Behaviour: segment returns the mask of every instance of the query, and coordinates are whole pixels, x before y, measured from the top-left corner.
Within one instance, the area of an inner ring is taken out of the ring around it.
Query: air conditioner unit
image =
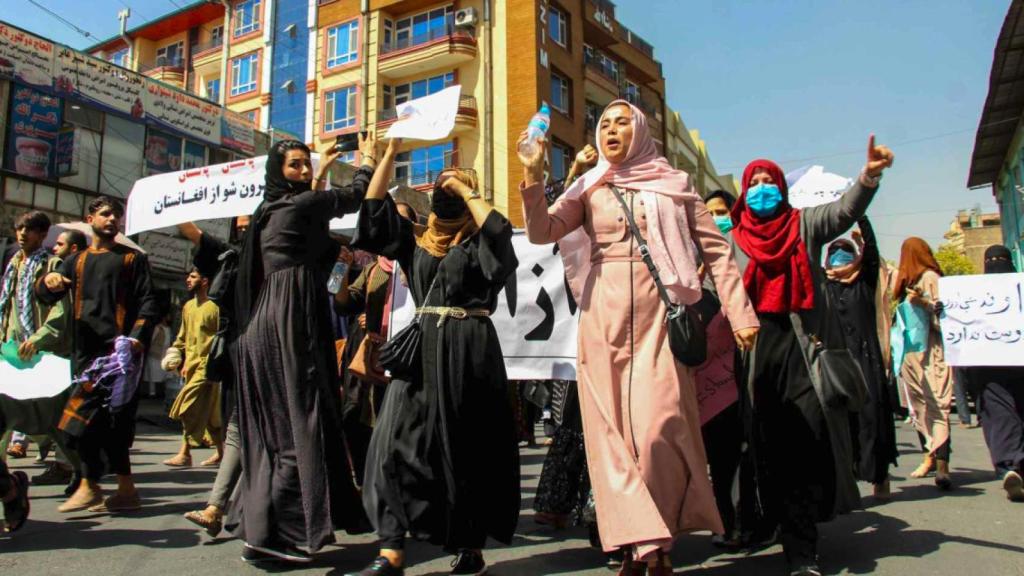
[[[454,18],[454,26],[461,28],[471,28],[475,27],[478,21],[476,9],[472,7],[456,10]]]

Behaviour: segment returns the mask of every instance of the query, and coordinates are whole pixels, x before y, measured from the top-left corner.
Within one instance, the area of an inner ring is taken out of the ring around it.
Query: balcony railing
[[[190,52],[193,58],[198,54],[211,50],[221,48],[223,45],[223,38],[219,38],[200,44],[191,45]]]
[[[614,15],[615,7],[613,3],[608,0],[589,0],[590,3],[600,10],[608,12],[610,16]]]
[[[619,31],[619,35],[621,39],[641,52],[650,58],[654,58],[654,49],[652,45],[648,43],[624,26],[620,24]]]
[[[171,57],[161,56],[152,61],[140,65],[139,70],[140,73],[145,73],[151,70],[159,68],[183,68],[183,58],[180,56],[175,56]]]
[[[597,58],[585,59],[585,65],[590,68],[598,72],[613,83],[617,85],[619,84],[619,75],[618,70],[607,65]]]
[[[452,36],[456,31],[453,17],[448,17],[444,26],[432,28],[425,32],[417,35],[413,35],[401,40],[395,40],[383,44],[381,53],[386,54],[429,43],[434,41]]]
[[[459,106],[460,113],[464,110],[477,111],[476,101],[474,97],[464,95],[460,97]],[[378,115],[378,122],[385,122],[392,121],[397,119],[397,107],[394,107],[381,110]]]

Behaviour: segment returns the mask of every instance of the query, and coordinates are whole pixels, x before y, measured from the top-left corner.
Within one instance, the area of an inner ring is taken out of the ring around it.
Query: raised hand
[[[875,135],[871,134],[869,138],[867,157],[867,162],[865,166],[865,171],[866,175],[872,178],[876,178],[882,174],[885,170],[893,165],[894,155],[892,151],[885,145],[876,145],[875,140]]]
[[[541,137],[538,141],[537,151],[523,163],[525,180],[527,185],[544,182],[544,168],[545,154],[547,142],[545,137]],[[528,133],[525,129],[519,137],[517,144],[517,149],[528,137]]]

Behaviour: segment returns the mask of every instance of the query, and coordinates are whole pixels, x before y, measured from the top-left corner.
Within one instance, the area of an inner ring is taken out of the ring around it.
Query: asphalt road
[[[826,574],[1024,576],[1024,504],[1009,504],[993,474],[980,430],[954,429],[953,474],[956,490],[940,494],[930,479],[912,480],[906,477],[920,461],[913,430],[901,423],[898,433],[902,457],[893,482],[894,500],[882,506],[867,496],[864,510],[822,526],[821,562]],[[159,463],[176,450],[179,434],[143,423],[132,456],[144,504],[143,510],[129,515],[58,514],[59,487],[32,488],[33,514],[28,524],[12,538],[0,537],[0,575],[55,575],[175,575],[254,574],[285,571],[280,568],[259,569],[240,562],[241,543],[229,538],[210,539],[181,518],[184,512],[203,506],[215,472],[207,469],[168,470]],[[609,576],[601,555],[588,546],[584,531],[578,528],[555,533],[533,523],[532,502],[545,450],[523,450],[523,512],[515,541],[508,547],[496,547],[485,552],[493,576],[545,575]],[[692,535],[679,540],[673,554],[677,574],[717,576],[784,574],[785,565],[778,545],[754,555],[720,555],[710,544],[708,535]],[[360,568],[376,555],[372,537],[350,537],[339,533],[339,544],[323,551],[310,566],[288,573],[306,575],[341,575]],[[410,544],[408,576],[448,574],[450,558],[431,546]],[[29,459],[13,462],[13,468],[38,473],[40,467]],[[197,463],[209,452],[197,451]],[[861,486],[866,495],[871,487]]]

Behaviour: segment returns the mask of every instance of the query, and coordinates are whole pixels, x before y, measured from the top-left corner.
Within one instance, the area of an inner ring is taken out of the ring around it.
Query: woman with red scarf
[[[834,366],[832,362],[855,363],[845,350],[842,327],[824,292],[827,278],[821,263],[823,249],[862,218],[875,194],[882,172],[893,163],[893,154],[886,146],[876,146],[872,135],[868,145],[867,163],[858,179],[843,197],[831,203],[801,210],[789,205],[787,184],[782,170],[770,160],[755,160],[746,167],[742,182],[743,192],[732,211],[735,243],[750,260],[742,279],[762,325],[755,347],[748,359],[746,400],[750,417],[750,444],[757,467],[758,500],[765,521],[781,529],[781,539],[792,576],[820,575],[817,565],[817,524],[859,506],[859,494],[853,472],[849,412],[856,403],[852,394],[836,394],[834,379],[821,378],[826,361],[834,368],[849,368],[856,371],[856,366]]]

